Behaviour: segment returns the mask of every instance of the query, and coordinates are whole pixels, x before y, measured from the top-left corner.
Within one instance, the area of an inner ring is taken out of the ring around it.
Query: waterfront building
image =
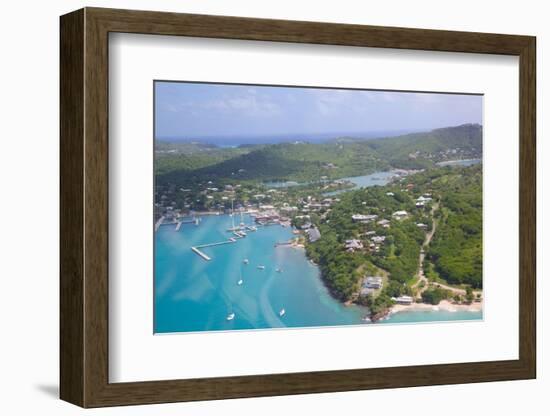
[[[404,296],[401,296],[393,299],[397,302],[396,303],[404,305],[409,305],[413,303],[414,299],[410,296],[402,295]]]
[[[319,231],[315,226],[314,228],[307,229],[306,233],[308,236],[310,242],[315,242],[321,238],[321,235]]]

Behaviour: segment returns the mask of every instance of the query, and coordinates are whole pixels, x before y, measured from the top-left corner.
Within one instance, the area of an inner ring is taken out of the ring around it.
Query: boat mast
[[[234,201],[233,199],[231,200],[232,204],[232,210],[231,214],[232,220],[232,228],[235,229],[234,218]]]

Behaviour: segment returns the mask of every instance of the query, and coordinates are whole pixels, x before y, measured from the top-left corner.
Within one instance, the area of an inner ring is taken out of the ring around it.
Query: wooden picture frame
[[[522,36],[337,24],[92,8],[86,8],[62,16],[60,21],[61,43],[60,137],[61,142],[60,281],[60,395],[62,399],[83,407],[93,407],[327,392],[525,379],[536,378],[536,151],[535,147],[536,111],[535,83],[536,65],[536,41],[534,37]],[[519,359],[515,360],[348,370],[124,383],[110,383],[108,377],[108,170],[108,35],[112,32],[303,43],[507,55],[518,56],[520,69],[519,92],[520,217],[519,320]]]

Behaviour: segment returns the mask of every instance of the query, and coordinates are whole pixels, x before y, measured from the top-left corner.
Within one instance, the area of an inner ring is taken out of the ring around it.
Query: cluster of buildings
[[[458,147],[435,152],[424,152],[418,151],[412,152],[407,155],[410,160],[423,159],[428,159],[437,162],[459,159],[475,158],[480,157],[480,151],[474,147]]]
[[[344,248],[349,252],[354,252],[357,250],[363,250],[364,246],[362,241],[357,239],[350,239],[345,241]]]

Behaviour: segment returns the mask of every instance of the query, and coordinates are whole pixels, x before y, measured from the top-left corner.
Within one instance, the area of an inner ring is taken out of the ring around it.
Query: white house
[[[396,297],[398,298],[393,298],[396,302],[396,303],[404,305],[409,305],[413,303],[414,299],[410,296],[402,295],[404,296]]]
[[[363,249],[363,242],[362,244],[361,240],[355,239],[345,240],[345,249],[346,249],[351,252],[356,251],[354,250],[359,250]]]
[[[367,223],[374,220],[379,216],[375,214],[368,215],[358,214],[353,214],[352,216],[352,220],[358,222]]]
[[[376,276],[367,276],[363,281],[363,287],[365,287],[371,289],[379,289],[383,286],[383,281],[382,277]]]
[[[392,214],[393,217],[400,220],[405,218],[409,216],[408,215],[407,211],[403,210],[399,210],[401,211],[397,211]]]

